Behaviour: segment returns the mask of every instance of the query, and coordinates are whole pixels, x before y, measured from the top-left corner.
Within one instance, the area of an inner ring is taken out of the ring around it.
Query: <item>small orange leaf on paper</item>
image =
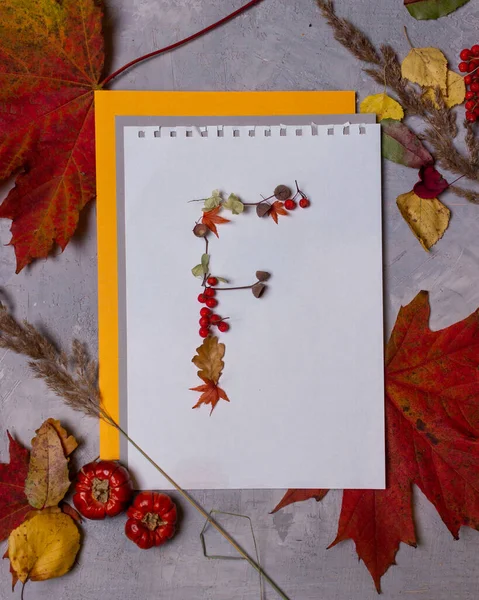
[[[215,384],[217,384],[224,367],[223,359],[225,352],[225,345],[222,343],[218,343],[218,338],[214,336],[208,336],[203,342],[201,346],[196,349],[197,354],[193,357],[192,362],[199,368],[198,375],[203,381],[209,380]]]
[[[14,582],[16,577],[24,583],[29,579],[33,581],[41,581],[61,576],[68,572],[73,565],[80,546],[80,535],[77,527],[70,516],[62,513],[56,514],[46,514],[37,515],[31,519],[27,520],[10,534],[8,542],[8,555],[11,565]]]
[[[222,224],[230,222],[230,220],[224,218],[218,215],[218,214],[222,207],[218,205],[218,207],[204,213],[202,219],[202,223],[207,226],[209,230],[217,236],[215,237],[219,237],[218,232],[216,226],[218,224]]]
[[[56,506],[64,497],[70,486],[68,459],[65,455],[61,439],[55,426],[49,421],[45,421],[37,431],[37,435],[32,441],[32,447],[28,477],[25,484],[25,493],[32,507],[39,509]],[[70,440],[69,445],[73,445]]]
[[[193,406],[193,408],[197,408],[203,404],[212,406],[210,414],[211,414],[216,406],[220,399],[230,402],[224,390],[212,381],[208,379],[204,379],[205,384],[193,388],[189,388],[193,391],[203,392],[202,393],[196,405]]]
[[[276,224],[278,224],[278,215],[282,215],[284,216],[288,215],[288,213],[286,209],[284,209],[284,203],[280,201],[275,201],[271,206],[271,208],[268,214],[272,217]]]
[[[282,499],[277,505],[270,513],[273,514],[285,507],[289,505],[294,503],[311,499],[314,499],[318,502],[322,500],[325,497],[329,490],[327,489],[289,489],[286,493]]]

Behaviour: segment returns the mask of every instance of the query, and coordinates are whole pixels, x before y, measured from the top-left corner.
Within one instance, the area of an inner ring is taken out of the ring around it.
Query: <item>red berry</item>
[[[475,113],[467,111],[466,114],[466,119],[470,122],[475,122],[477,119]]]
[[[473,70],[477,69],[479,66],[479,62],[477,59],[475,60],[470,61],[469,65],[472,66]]]
[[[475,96],[474,92],[471,91],[467,91],[465,96],[466,100],[470,100],[474,98]]]
[[[471,51],[468,49],[463,49],[460,54],[460,57],[462,61],[467,61],[470,59],[471,55]]]
[[[309,199],[305,198],[301,198],[300,202],[299,200],[299,205],[301,208],[305,208],[309,207],[310,203]]]
[[[212,286],[216,286],[218,283],[218,279],[215,277],[209,277],[207,280],[208,285]]]
[[[203,317],[208,317],[211,313],[212,311],[209,309],[205,307],[203,307],[200,311],[200,315]]]
[[[200,324],[201,328],[208,328],[210,324],[210,320],[206,317],[202,317],[199,321],[199,326]]]
[[[216,295],[216,291],[212,288],[206,288],[204,293],[206,297],[211,298],[215,296]]]
[[[229,329],[229,324],[224,321],[221,321],[218,325],[218,327],[219,331],[224,332],[228,331]]]
[[[479,82],[473,82],[470,88],[472,92],[479,92]]]
[[[199,294],[198,297],[198,301],[201,303],[206,303],[207,298],[206,298],[205,294]]]
[[[287,199],[284,203],[284,207],[288,210],[294,210],[296,207],[296,202],[292,199]]]
[[[218,302],[215,298],[208,298],[206,301],[206,303],[207,307],[211,308],[215,308],[217,306]]]
[[[201,328],[199,331],[199,333],[200,337],[205,338],[209,335],[209,330],[206,328]]]
[[[462,73],[468,72],[469,69],[467,68],[469,67],[468,63],[464,62],[460,62],[462,63],[459,63],[459,68],[460,72],[464,72]]]
[[[470,111],[474,109],[476,105],[476,102],[473,100],[468,100],[465,104],[465,106],[466,110]]]
[[[464,77],[464,81],[466,85],[470,85],[472,82],[472,76],[468,75]]]
[[[472,45],[471,51],[472,55],[476,57],[479,57],[479,45],[474,45],[473,47]]]
[[[474,61],[470,61],[472,62],[467,63],[467,72],[471,73],[471,72],[475,70]],[[460,65],[464,63],[460,63]]]
[[[211,323],[214,325],[218,324],[221,321],[221,317],[219,315],[215,314],[214,313],[211,317]]]

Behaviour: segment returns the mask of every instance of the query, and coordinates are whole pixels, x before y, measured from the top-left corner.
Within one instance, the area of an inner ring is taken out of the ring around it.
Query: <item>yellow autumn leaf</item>
[[[400,121],[404,118],[404,112],[402,106],[395,100],[384,93],[379,93],[381,94],[370,95],[363,100],[360,106],[360,113],[375,113],[378,117],[379,120],[386,119],[392,119]]]
[[[432,199],[422,199],[412,191],[402,195],[397,198],[397,205],[403,217],[425,250],[427,251],[440,239],[441,239],[449,224],[450,216],[450,210],[436,198]]]
[[[453,71],[449,70],[447,76],[447,94],[442,93],[446,106],[449,108],[453,108],[454,106],[462,104],[465,98],[466,90],[465,82],[463,77]],[[437,109],[439,107],[436,101],[436,94],[435,89],[430,88],[424,93],[423,97],[430,99]]]
[[[203,342],[201,346],[196,349],[197,354],[193,357],[192,362],[199,368],[198,375],[203,380],[207,379],[211,381],[215,384],[217,384],[225,364],[222,359],[225,353],[225,345],[222,343],[218,343],[218,338],[214,336],[208,336]]]
[[[24,583],[28,579],[35,581],[40,581],[62,576],[70,570],[73,565],[80,546],[80,536],[78,528],[70,517],[62,513],[58,514],[46,514],[38,514],[38,515],[28,520],[11,532],[8,541],[8,556],[13,570],[18,579]]]
[[[434,88],[439,87],[444,94],[447,94],[447,78],[448,74],[447,63],[447,59],[441,51],[435,48],[427,47],[429,48],[412,48],[404,60],[401,67],[402,76],[406,79],[418,84],[423,87],[430,88]]]

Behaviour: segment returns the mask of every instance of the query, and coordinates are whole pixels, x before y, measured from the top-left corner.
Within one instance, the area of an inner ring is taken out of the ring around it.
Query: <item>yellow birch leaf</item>
[[[375,113],[378,117],[379,120],[386,119],[392,119],[400,121],[404,118],[404,112],[402,106],[395,100],[384,93],[379,93],[381,94],[370,95],[363,100],[360,106],[360,113]]]
[[[80,535],[77,527],[69,515],[61,514],[40,514],[28,520],[11,532],[8,542],[8,557],[16,577],[24,583],[28,579],[35,581],[40,581],[62,576],[70,570],[73,565],[80,546]]]
[[[447,94],[443,94],[443,96],[445,103],[448,108],[453,108],[454,106],[462,104],[465,98],[466,88],[463,77],[453,71],[449,70],[447,76]],[[436,94],[434,88],[430,88],[424,93],[424,97],[432,101],[436,108],[440,108],[439,107],[436,101]]]
[[[426,88],[434,88],[439,87],[444,94],[447,94],[447,77],[448,73],[447,64],[447,59],[441,51],[435,48],[427,47],[429,48],[412,48],[402,63],[401,70],[403,77]]]
[[[65,455],[62,442],[55,426],[45,420],[32,441],[32,448],[28,475],[25,484],[25,494],[32,507],[39,509],[55,506],[63,499],[70,486],[68,460]]]
[[[203,342],[201,346],[196,349],[197,353],[191,361],[199,368],[198,375],[202,380],[209,380],[216,384],[217,384],[225,364],[222,359],[225,353],[225,345],[222,343],[218,343],[218,338],[214,336],[208,336]]]
[[[436,198],[432,199],[422,199],[412,191],[408,193],[400,195],[397,199],[397,205],[403,217],[425,250],[427,251],[442,237],[448,226],[450,218],[450,210]]]

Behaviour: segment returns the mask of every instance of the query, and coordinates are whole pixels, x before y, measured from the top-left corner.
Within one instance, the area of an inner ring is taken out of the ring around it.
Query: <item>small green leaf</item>
[[[191,270],[192,274],[196,277],[202,277],[204,274],[203,266],[200,264],[198,264]]]
[[[224,278],[216,276],[216,279],[220,282],[224,283],[228,283],[228,280]]]
[[[433,162],[433,158],[417,137],[409,128],[399,121],[391,119],[385,119],[381,122],[382,128],[382,156],[389,160],[405,166],[417,169]]]
[[[203,254],[201,258],[201,265],[203,269],[203,274],[205,274],[208,272],[209,266],[209,260],[210,258],[208,254]]]
[[[204,202],[204,206],[202,210],[206,212],[215,208],[219,206],[222,201],[221,192],[218,190],[213,190],[212,195],[211,197],[207,198]]]
[[[230,194],[227,201],[222,206],[227,209],[232,211],[232,214],[241,214],[244,210],[244,205],[238,197],[234,194]]]

